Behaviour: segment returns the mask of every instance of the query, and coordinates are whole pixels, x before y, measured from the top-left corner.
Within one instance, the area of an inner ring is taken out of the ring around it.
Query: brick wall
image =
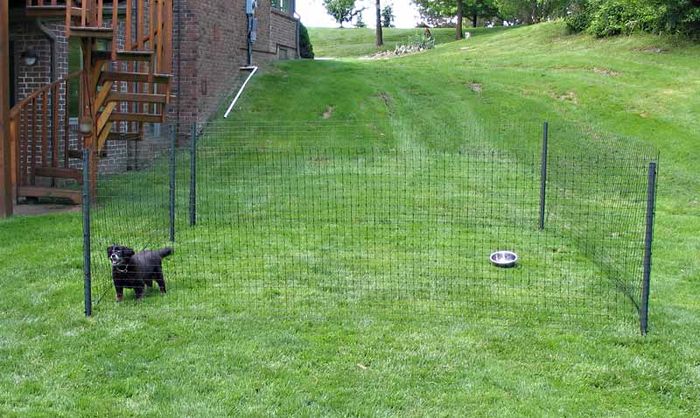
[[[24,21],[17,23],[11,23],[9,30],[10,34],[10,41],[14,43],[15,85],[16,103],[25,98],[38,89],[51,82],[51,43],[47,37],[33,21]],[[63,21],[46,21],[45,26],[56,39],[54,46],[56,50],[56,78],[61,79],[68,73],[68,66],[67,39],[65,35]],[[36,65],[29,67],[22,63],[21,54],[31,48],[39,57]]]
[[[179,116],[181,136],[188,137],[192,122],[203,124],[220,108],[225,100],[233,96],[248,73],[242,73],[239,68],[247,64],[247,17],[245,13],[245,0],[175,0],[174,47],[179,49],[174,51],[172,92],[176,95],[169,109],[168,124],[162,128],[148,124],[145,128],[146,138],[137,144],[124,141],[109,141],[106,146],[107,156],[100,161],[100,171],[104,173],[131,169],[149,153],[157,153],[167,148],[169,127]],[[18,101],[50,82],[51,57],[50,42],[33,21],[13,22],[10,31],[15,53],[16,97]],[[272,8],[270,0],[258,0],[257,17],[257,39],[253,49],[253,64],[263,66],[274,59],[296,58],[296,20],[285,12]],[[64,78],[68,72],[68,43],[64,33],[63,18],[44,23],[56,38],[56,78]],[[38,65],[31,67],[20,64],[20,53],[31,48],[38,54]],[[71,128],[71,148],[80,149],[77,131]],[[134,130],[121,123],[117,130]],[[124,31],[121,27],[119,43],[123,44]],[[71,166],[80,167],[80,160],[73,160]],[[62,98],[61,107],[65,110],[65,102]],[[77,121],[71,121],[74,128]]]
[[[276,50],[278,59],[290,59],[297,58],[297,21],[288,14],[273,9],[271,13],[270,40],[270,47],[272,51]],[[285,51],[286,55],[282,55],[281,51]]]
[[[170,120],[177,118],[179,102],[180,130],[182,136],[189,133],[192,122],[204,123],[220,108],[225,100],[235,94],[247,73],[241,74],[239,68],[247,64],[247,18],[245,12],[245,0],[181,0],[181,25],[177,26],[178,10],[175,10],[174,39],[175,48],[180,41],[180,73],[178,73],[178,53],[174,52],[175,77],[173,81],[173,91],[177,96],[170,111]],[[263,65],[280,57],[280,46],[286,53],[285,58],[296,58],[296,20],[289,15],[273,9],[269,0],[259,0],[256,15],[258,22],[257,38],[253,50],[253,65]],[[180,91],[176,91],[179,77]]]

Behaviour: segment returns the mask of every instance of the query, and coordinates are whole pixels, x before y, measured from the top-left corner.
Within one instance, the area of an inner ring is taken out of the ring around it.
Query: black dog
[[[146,250],[136,253],[131,248],[115,245],[110,247],[106,250],[112,266],[112,276],[116,292],[116,297],[117,301],[123,301],[123,288],[134,288],[137,300],[144,296],[146,286],[151,287],[154,279],[158,285],[161,293],[166,293],[166,288],[162,268],[162,259],[167,256],[173,253],[173,249],[169,247],[154,251],[150,251]]]

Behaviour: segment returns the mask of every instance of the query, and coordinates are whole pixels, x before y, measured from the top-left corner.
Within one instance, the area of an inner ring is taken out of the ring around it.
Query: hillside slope
[[[439,44],[434,50],[410,56],[379,60],[346,58],[341,60],[284,62],[257,79],[231,122],[274,120],[281,122],[319,121],[326,123],[365,121],[388,138],[398,129],[429,129],[447,123],[484,126],[487,130],[547,121],[571,133],[568,141],[585,142],[591,135],[618,136],[621,150],[633,142],[652,145],[660,151],[659,199],[657,211],[652,308],[656,330],[670,339],[677,339],[690,364],[700,364],[700,352],[690,336],[700,333],[700,305],[696,296],[700,291],[700,262],[695,255],[700,254],[700,68],[700,45],[652,35],[639,35],[600,40],[583,35],[569,35],[560,21],[526,27],[474,31],[470,39]],[[350,33],[356,54],[365,55],[372,42],[371,32],[357,38],[359,32],[310,29],[310,37],[328,55],[344,56],[343,36]],[[515,139],[538,144],[539,136]],[[357,130],[367,125],[355,123]],[[337,55],[331,45],[337,45]],[[446,146],[431,143],[426,146]]]

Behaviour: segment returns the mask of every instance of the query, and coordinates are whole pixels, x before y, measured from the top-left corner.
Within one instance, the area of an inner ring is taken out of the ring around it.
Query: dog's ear
[[[115,246],[114,245],[107,247],[107,255],[110,256],[113,252],[115,248]]]
[[[134,255],[136,253],[131,248],[125,247],[124,247],[122,251],[122,255],[128,257],[130,257]]]

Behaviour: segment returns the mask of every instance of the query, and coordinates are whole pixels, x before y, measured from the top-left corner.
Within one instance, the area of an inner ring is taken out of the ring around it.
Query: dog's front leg
[[[116,292],[116,301],[118,302],[122,302],[124,297],[123,296],[123,287],[119,286],[115,286]]]
[[[139,300],[143,298],[145,291],[145,284],[141,284],[134,287],[135,292],[135,296],[137,300]]]

